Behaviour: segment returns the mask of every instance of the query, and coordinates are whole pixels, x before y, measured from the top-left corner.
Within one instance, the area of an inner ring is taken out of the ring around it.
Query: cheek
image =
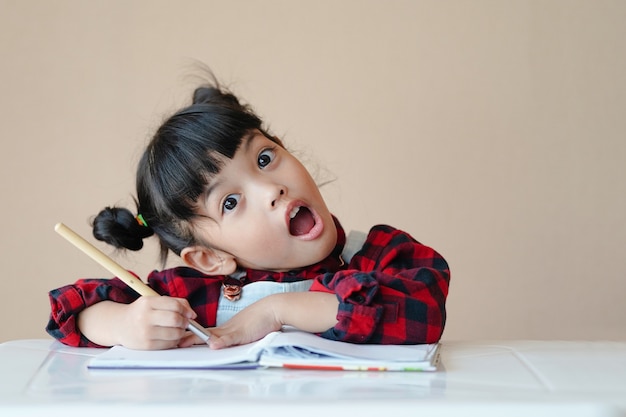
[[[289,172],[280,175],[285,175],[288,178],[296,179],[300,182],[314,183],[313,179],[309,172],[300,161],[293,157],[288,163],[284,164],[284,169]]]
[[[261,219],[252,226],[241,232],[240,237],[241,235],[240,243],[246,246],[251,251],[254,257],[255,251],[257,256],[266,256],[274,251],[283,250],[280,239],[267,228],[267,219]]]
[[[315,181],[309,173],[305,168],[301,166],[300,169],[295,172],[295,175],[291,176],[295,183],[297,183],[298,187],[306,189],[310,193],[316,193],[320,191]]]

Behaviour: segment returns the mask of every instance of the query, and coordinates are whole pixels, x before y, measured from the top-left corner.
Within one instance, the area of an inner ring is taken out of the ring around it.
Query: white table
[[[626,342],[569,342],[525,341],[488,342],[446,342],[442,343],[440,370],[432,373],[347,372],[268,369],[229,371],[90,371],[85,367],[89,359],[102,351],[97,349],[70,348],[50,340],[19,340],[0,344],[0,416],[90,416],[225,416],[260,416],[327,417],[336,415],[349,417],[444,416],[626,416]]]

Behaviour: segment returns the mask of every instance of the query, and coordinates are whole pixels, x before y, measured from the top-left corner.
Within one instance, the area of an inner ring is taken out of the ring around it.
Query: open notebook
[[[397,371],[435,371],[437,365],[439,344],[411,345],[363,345],[332,341],[305,332],[290,329],[279,332],[275,332],[254,343],[217,350],[212,350],[206,345],[158,351],[145,351],[128,349],[121,346],[116,346],[92,359],[88,365],[89,369],[235,369],[265,367],[280,367],[298,369]]]

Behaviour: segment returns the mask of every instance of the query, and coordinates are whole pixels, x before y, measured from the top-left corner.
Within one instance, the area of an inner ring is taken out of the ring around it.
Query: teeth
[[[300,209],[300,207],[294,207],[290,213],[289,215],[290,219],[292,219],[296,216]]]

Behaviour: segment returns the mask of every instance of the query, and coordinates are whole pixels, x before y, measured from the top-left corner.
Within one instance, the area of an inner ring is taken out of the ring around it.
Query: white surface
[[[271,369],[247,371],[89,371],[86,367],[87,361],[102,350],[69,348],[48,340],[22,340],[0,344],[0,416],[40,415],[51,416],[109,416],[116,413],[157,416],[179,415],[183,412],[254,416],[269,415],[311,416],[348,415],[384,417],[388,415],[469,416],[626,416],[626,343],[606,342],[473,342],[443,343],[439,371],[431,373],[338,372]]]

